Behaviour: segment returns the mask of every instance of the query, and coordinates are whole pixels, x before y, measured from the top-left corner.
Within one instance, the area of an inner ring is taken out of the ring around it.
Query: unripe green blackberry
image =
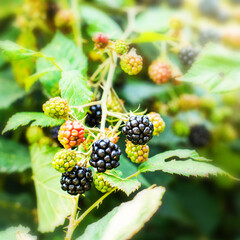
[[[161,117],[160,114],[159,114],[155,112],[152,112],[147,115],[150,121],[153,123],[154,127],[153,135],[158,135],[164,131],[165,127],[165,123]]]
[[[59,130],[58,135],[58,139],[61,144],[67,149],[78,146],[85,141],[84,132],[84,128],[82,124],[78,121],[74,121],[68,120],[63,124],[62,124]]]
[[[122,40],[117,40],[114,45],[114,48],[115,52],[121,55],[127,53],[127,52],[129,48],[128,44],[124,41]]]
[[[152,63],[149,67],[148,72],[150,79],[156,83],[156,84],[160,84],[168,82],[172,75],[172,71],[170,65],[164,62],[157,60],[156,60],[152,62]]]
[[[130,159],[132,162],[137,163],[142,163],[148,160],[149,152],[149,146],[147,145],[136,145],[131,142],[132,141],[127,141],[126,146],[126,151],[127,155]]]
[[[104,193],[108,192],[112,190],[112,188],[109,183],[106,182],[103,177],[102,173],[95,173],[95,175],[93,177],[94,184],[97,190],[103,193]]]
[[[52,166],[58,171],[62,173],[70,171],[74,168],[77,162],[77,160],[76,153],[73,151],[65,149],[61,149],[63,150],[58,151],[55,155],[53,159]]]
[[[143,64],[143,60],[141,56],[136,54],[136,50],[134,49],[133,49],[127,54],[125,54],[121,57],[120,64],[123,71],[130,75],[135,75],[139,73],[142,69]]]
[[[178,120],[174,122],[172,126],[172,129],[173,131],[177,136],[184,137],[188,136],[190,132],[190,128],[184,121]]]
[[[66,119],[68,118],[68,114],[70,111],[69,106],[67,102],[68,101],[59,97],[54,97],[56,98],[52,98],[45,103],[43,105],[43,110],[46,115],[53,118],[60,119]]]

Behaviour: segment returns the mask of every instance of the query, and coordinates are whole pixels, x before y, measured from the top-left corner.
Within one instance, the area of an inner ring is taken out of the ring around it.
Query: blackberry
[[[199,10],[204,16],[211,17],[215,18],[218,14],[219,10],[219,1],[217,0],[202,0],[199,5]]]
[[[147,116],[143,115],[138,115],[136,116],[131,116],[124,127],[122,128],[122,132],[126,135],[127,139],[136,145],[143,145],[147,143],[152,137],[153,136],[154,126]]]
[[[77,165],[71,170],[71,171],[63,173],[60,181],[62,190],[66,191],[71,195],[83,194],[86,191],[90,190],[92,181],[93,181],[92,172],[90,168],[81,167]]]
[[[183,4],[183,0],[168,0],[167,2],[170,7],[175,8],[180,8]]]
[[[98,49],[103,49],[107,47],[109,42],[109,39],[107,35],[103,33],[96,33],[93,37],[92,39],[95,44],[95,47]]]
[[[216,30],[212,29],[206,29],[201,31],[200,30],[199,41],[202,46],[203,46],[208,43],[211,42],[218,42],[220,40],[220,36],[218,32]]]
[[[87,115],[85,122],[85,124],[89,126],[90,127],[94,127],[98,125],[100,123],[101,119],[102,112],[101,107],[101,105],[93,105],[95,106],[91,106],[89,110],[90,110]]]
[[[195,49],[189,46],[187,47],[186,47],[180,50],[179,55],[180,60],[183,65],[187,66],[191,66],[197,57],[199,52]]]
[[[210,133],[208,129],[203,125],[196,125],[192,127],[191,127],[190,131],[189,140],[192,146],[197,147],[204,147],[210,140]]]
[[[125,41],[121,40],[117,40],[114,45],[114,49],[117,53],[121,55],[126,53],[128,51],[129,47],[127,43]]]
[[[121,151],[119,147],[108,139],[102,139],[93,143],[92,148],[91,158],[89,162],[92,167],[97,168],[98,173],[99,172],[104,172],[108,169],[109,170],[117,167],[120,165],[119,161],[121,153]]]
[[[190,132],[190,128],[189,127],[185,121],[177,120],[173,123],[172,127],[173,131],[177,136],[184,137],[188,136]]]
[[[160,114],[159,114],[155,112],[152,112],[147,115],[151,122],[153,123],[154,127],[153,135],[158,135],[164,131],[165,129],[165,123],[163,119],[161,118]]]
[[[97,190],[103,193],[104,193],[108,192],[112,190],[112,188],[110,184],[104,180],[103,175],[102,173],[96,173],[93,177],[94,180],[94,184]]]

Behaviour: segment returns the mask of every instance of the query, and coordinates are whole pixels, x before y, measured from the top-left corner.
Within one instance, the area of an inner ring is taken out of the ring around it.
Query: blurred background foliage
[[[240,177],[240,96],[238,90],[228,93],[211,93],[202,86],[212,89],[215,85],[203,84],[208,74],[201,71],[189,72],[203,81],[201,86],[190,83],[169,83],[162,85],[157,85],[148,78],[147,69],[151,62],[156,59],[161,51],[161,47],[158,41],[162,41],[169,31],[174,31],[170,23],[176,17],[182,20],[181,35],[176,36],[182,40],[170,46],[168,57],[183,74],[189,70],[182,66],[177,53],[183,45],[191,45],[201,50],[205,39],[201,40],[201,30],[206,28],[219,32],[219,43],[230,51],[240,52],[240,1],[234,0],[181,1],[177,0],[162,1],[152,0],[92,0],[80,2],[78,10],[81,16],[82,26],[83,50],[88,59],[88,71],[89,77],[104,59],[104,55],[98,54],[90,38],[96,32],[108,33],[111,39],[118,39],[127,25],[126,7],[138,6],[141,11],[136,17],[135,30],[139,33],[145,33],[139,37],[133,36],[133,44],[144,58],[144,70],[136,77],[131,77],[123,73],[119,68],[115,77],[114,87],[124,101],[128,110],[142,109],[159,112],[166,122],[166,129],[163,134],[154,137],[150,144],[150,152],[151,156],[169,149],[194,148],[189,142],[187,134],[179,132],[175,122],[183,122],[187,129],[196,124],[201,124],[207,127],[211,133],[211,140],[204,148],[196,148],[200,155],[213,160],[213,163],[235,176]],[[196,179],[170,175],[160,172],[155,172],[139,176],[144,188],[156,183],[167,188],[161,207],[153,217],[133,239],[175,239],[179,240],[204,239],[240,239],[240,190],[238,182],[225,178]],[[0,137],[0,230],[21,224],[30,228],[33,235],[37,235],[40,240],[50,239],[54,240],[63,239],[64,233],[61,226],[52,233],[41,233],[37,231],[37,218],[35,190],[31,176],[31,162],[28,147],[32,140],[40,145],[57,145],[51,134],[51,128],[35,129],[25,126],[9,132]],[[51,42],[57,31],[61,32],[58,36],[63,43],[65,37],[73,38],[72,31],[66,23],[68,15],[63,12],[69,5],[67,1],[15,0],[0,0],[0,40],[10,40],[26,48],[36,51],[44,48],[44,52],[58,58],[58,50],[47,46]],[[10,117],[17,112],[42,112],[42,105],[48,98],[59,94],[58,83],[52,69],[37,82],[38,77],[32,77],[34,73],[41,74],[45,61],[28,60],[10,61],[0,53],[0,130],[2,131]],[[76,237],[83,233],[87,225],[95,221],[128,198],[119,191],[104,201],[98,211],[93,211],[83,222],[76,231]],[[217,69],[216,64],[222,67],[231,60],[230,66],[234,70],[240,63],[239,56],[228,56],[227,60],[214,48],[215,65],[211,69]],[[93,186],[93,190],[87,193],[85,198],[81,198],[79,204],[83,210],[102,195]],[[127,176],[137,170],[136,166],[123,158],[120,168]],[[239,81],[230,76],[223,87],[239,88]],[[120,139],[120,147],[124,149],[124,139]],[[33,139],[34,131],[38,133],[39,139]],[[190,107],[186,93],[190,98],[190,103],[197,102]],[[236,80],[233,85],[231,79]]]

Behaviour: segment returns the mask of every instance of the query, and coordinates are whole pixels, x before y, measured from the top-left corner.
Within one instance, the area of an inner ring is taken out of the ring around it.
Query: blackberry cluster
[[[62,190],[66,191],[71,195],[83,194],[86,191],[90,190],[92,181],[93,181],[92,172],[90,168],[81,167],[77,165],[71,170],[71,171],[63,173],[60,181]]]
[[[201,31],[200,30],[199,41],[202,46],[203,46],[208,43],[211,42],[218,42],[220,40],[220,36],[218,32],[216,30],[212,29],[206,29]]]
[[[127,139],[136,145],[143,145],[147,143],[152,137],[153,136],[154,126],[147,116],[142,115],[138,115],[136,116],[131,116],[124,127],[122,128],[122,132],[126,135]]]
[[[109,170],[117,167],[120,165],[119,161],[121,153],[121,151],[119,147],[108,139],[102,139],[93,143],[92,148],[91,158],[89,162],[92,167],[97,168],[98,173],[99,172],[104,172],[108,169]]]
[[[98,125],[100,123],[101,119],[102,112],[101,105],[93,105],[95,106],[91,106],[89,110],[91,111],[89,112],[88,112],[85,122],[85,124],[89,126],[90,127],[94,127]]]
[[[187,47],[186,47],[180,50],[179,55],[180,60],[183,65],[187,66],[191,66],[197,57],[199,52],[195,49],[189,46]]]
[[[93,176],[94,184],[97,190],[103,193],[104,193],[108,192],[112,190],[112,188],[110,184],[104,180],[103,175],[101,173],[97,173]]]
[[[180,8],[183,4],[183,0],[167,0],[168,5],[173,8]]]
[[[203,125],[196,125],[192,127],[191,128],[189,138],[189,140],[192,146],[197,147],[204,147],[210,140],[210,133],[208,129]]]

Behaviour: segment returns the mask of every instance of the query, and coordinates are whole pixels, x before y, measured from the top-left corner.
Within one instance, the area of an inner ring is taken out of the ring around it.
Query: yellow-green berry
[[[179,120],[178,120],[174,122],[172,126],[172,129],[173,131],[177,136],[184,137],[188,136],[190,133],[190,128],[186,123],[186,122]]]
[[[108,192],[112,190],[112,188],[110,184],[104,180],[103,175],[102,173],[95,173],[95,175],[93,177],[94,184],[97,190],[103,193],[104,193]]]
[[[120,64],[123,71],[130,75],[135,75],[139,73],[142,69],[143,65],[143,60],[141,56],[136,54],[136,53],[135,49],[133,49],[127,54],[125,54],[121,57]]]
[[[70,171],[74,168],[77,162],[77,159],[76,154],[74,151],[65,149],[63,149],[56,153],[53,159],[52,166],[58,171],[62,173]]]
[[[68,101],[59,97],[54,97],[56,98],[52,98],[45,103],[43,105],[43,110],[46,115],[53,118],[60,119],[66,119],[68,118],[68,114],[70,111],[69,106],[67,102]]]
[[[147,145],[136,145],[131,142],[132,141],[127,141],[126,146],[126,151],[127,155],[130,159],[132,162],[137,163],[142,163],[148,160],[149,152],[149,146]]]
[[[127,52],[129,48],[128,44],[124,41],[122,40],[117,40],[114,45],[114,48],[115,52],[121,55],[127,53]]]
[[[161,118],[160,114],[159,114],[155,112],[152,112],[147,115],[150,121],[153,123],[154,127],[153,135],[158,135],[164,131],[165,129],[165,123],[163,119]]]

